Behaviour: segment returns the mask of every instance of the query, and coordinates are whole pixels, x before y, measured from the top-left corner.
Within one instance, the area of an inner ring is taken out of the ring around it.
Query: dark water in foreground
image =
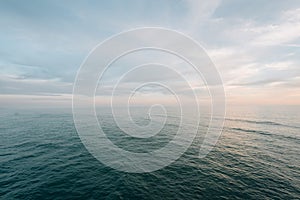
[[[42,111],[21,111],[17,114],[6,110],[1,113],[0,124],[0,199],[7,199],[162,199],[300,199],[300,112],[300,108],[273,108],[239,109],[228,113],[224,131],[213,151],[205,159],[198,159],[197,154],[200,145],[196,141],[181,158],[169,166],[158,171],[142,174],[133,174],[120,172],[105,166],[91,156],[82,144],[76,132],[71,113],[61,112],[57,113]],[[122,142],[119,134],[120,130],[112,126],[108,126],[111,137],[116,143]]]

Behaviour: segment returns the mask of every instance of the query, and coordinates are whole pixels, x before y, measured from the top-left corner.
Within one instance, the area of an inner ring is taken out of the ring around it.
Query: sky
[[[231,105],[300,105],[300,1],[296,0],[253,0],[249,1],[233,0],[218,0],[202,1],[178,0],[152,1],[141,0],[83,1],[29,0],[25,1],[9,0],[1,0],[0,6],[0,107],[55,106],[71,106],[73,85],[78,69],[91,50],[98,44],[107,38],[126,30],[142,27],[163,27],[181,32],[193,38],[202,45],[218,70],[223,81],[227,103]],[[120,75],[120,70],[117,66],[108,76],[107,80],[116,80]],[[131,81],[144,81],[151,72],[147,71],[139,76],[134,76]],[[155,93],[163,99],[167,97],[164,92],[145,88],[150,94]],[[145,58],[164,57],[150,52]],[[153,78],[159,79],[158,73],[152,73]],[[99,98],[106,99],[105,92]],[[143,100],[150,100],[146,95]],[[174,61],[174,57],[167,60]]]

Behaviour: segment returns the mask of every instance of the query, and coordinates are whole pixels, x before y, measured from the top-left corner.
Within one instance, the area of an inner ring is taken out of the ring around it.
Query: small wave
[[[255,130],[251,129],[235,128],[228,128],[226,129],[237,131],[245,132],[249,133],[253,133],[263,135],[276,137],[282,139],[286,139],[300,142],[300,139],[298,138],[289,136],[281,135],[276,134],[265,131]]]
[[[180,116],[172,115],[156,114],[150,114],[150,116],[164,117],[169,118],[180,118]]]
[[[231,121],[242,122],[254,124],[261,124],[265,125],[280,126],[284,127],[295,128],[300,129],[300,127],[298,126],[294,126],[280,123],[271,121],[258,121],[252,120],[240,119],[226,118],[227,121]]]
[[[236,128],[230,128],[230,130],[240,131],[250,133],[255,133],[263,135],[273,135],[273,134],[268,132],[255,130],[251,129]]]

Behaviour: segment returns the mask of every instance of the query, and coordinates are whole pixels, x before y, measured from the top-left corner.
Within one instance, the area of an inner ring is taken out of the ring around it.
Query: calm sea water
[[[182,157],[167,167],[151,173],[137,174],[120,172],[105,166],[98,161],[85,149],[76,132],[71,113],[67,111],[23,110],[15,111],[2,109],[0,119],[0,199],[7,199],[198,199],[202,198],[209,199],[300,199],[300,107],[242,107],[228,109],[224,131],[213,151],[203,159],[198,159],[199,143],[201,139],[201,129],[195,141]],[[124,149],[140,151],[153,148],[159,148],[168,142],[176,128],[176,120],[168,121],[162,135],[152,141],[139,141],[125,137],[121,130],[107,119],[103,116],[106,131],[109,138],[117,145],[121,145]],[[145,119],[141,117],[141,123]]]

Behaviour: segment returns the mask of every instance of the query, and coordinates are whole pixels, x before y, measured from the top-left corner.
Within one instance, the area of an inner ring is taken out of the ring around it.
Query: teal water
[[[201,139],[201,129],[195,141],[183,156],[167,167],[151,173],[137,174],[120,172],[105,166],[97,160],[85,149],[76,132],[71,113],[63,111],[20,110],[16,111],[2,109],[0,119],[0,199],[9,199],[199,199],[203,198],[208,199],[300,199],[300,111],[299,107],[258,107],[256,108],[246,108],[228,109],[224,130],[216,146],[208,156],[202,159],[198,159],[199,143]],[[169,120],[164,130],[168,136],[162,134],[153,140],[136,140],[124,136],[122,131],[105,119],[104,115],[105,130],[108,136],[116,145],[120,145],[125,149],[141,152],[155,149],[165,145],[173,137],[172,133],[176,130],[176,124]]]

